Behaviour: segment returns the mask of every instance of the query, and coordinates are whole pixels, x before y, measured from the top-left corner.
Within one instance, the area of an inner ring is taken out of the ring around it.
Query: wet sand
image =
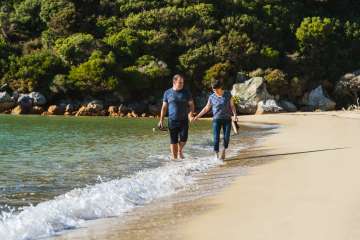
[[[214,206],[211,210],[190,219],[185,223],[177,227],[178,234],[183,239],[209,240],[214,239],[240,239],[253,240],[268,239],[285,240],[293,239],[340,240],[360,239],[360,113],[329,112],[327,113],[306,113],[253,116],[242,117],[242,120],[270,122],[278,123],[282,125],[278,134],[271,135],[262,143],[262,147],[267,149],[266,154],[256,153],[247,157],[265,160],[269,158],[276,161],[270,161],[265,164],[255,166],[249,169],[249,174],[238,178],[232,185],[216,196],[203,200]]]

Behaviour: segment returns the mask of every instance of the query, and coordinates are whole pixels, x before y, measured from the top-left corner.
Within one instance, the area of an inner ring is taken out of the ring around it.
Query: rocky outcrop
[[[266,102],[275,98],[267,92],[266,84],[265,79],[261,77],[255,77],[248,80],[243,83],[238,83],[233,85],[233,88],[231,92],[235,99],[236,104],[238,112],[242,114],[256,114],[258,107],[258,103],[261,101]]]
[[[303,102],[304,106],[303,110],[315,110],[328,111],[335,110],[336,106],[336,103],[329,98],[325,91],[324,91],[322,86],[319,86],[303,97]]]
[[[76,116],[104,116],[106,115],[106,111],[105,111],[103,106],[101,102],[97,101],[93,101],[84,106],[83,106],[79,109],[75,115]]]
[[[11,97],[7,92],[0,92],[0,113],[10,110],[14,107],[16,106],[16,104]]]
[[[261,101],[259,102],[257,108],[256,114],[277,113],[284,112],[284,109],[280,106],[278,104],[275,100],[271,99],[267,99],[269,100]]]

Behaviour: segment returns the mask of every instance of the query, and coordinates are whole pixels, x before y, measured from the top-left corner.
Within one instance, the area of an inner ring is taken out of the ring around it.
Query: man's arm
[[[163,124],[165,116],[167,112],[168,104],[165,102],[163,102],[161,110],[159,125],[159,127],[163,128],[164,126],[164,124]]]

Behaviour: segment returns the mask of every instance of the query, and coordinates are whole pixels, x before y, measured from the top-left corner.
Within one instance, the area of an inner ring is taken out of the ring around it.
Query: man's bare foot
[[[182,152],[179,152],[178,155],[180,159],[185,159],[185,158]]]
[[[215,152],[216,159],[219,159],[219,152]]]

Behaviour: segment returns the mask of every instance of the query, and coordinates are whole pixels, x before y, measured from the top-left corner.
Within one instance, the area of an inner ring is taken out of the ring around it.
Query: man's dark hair
[[[223,87],[222,81],[219,79],[214,79],[211,84],[212,88],[214,89],[218,89]]]

